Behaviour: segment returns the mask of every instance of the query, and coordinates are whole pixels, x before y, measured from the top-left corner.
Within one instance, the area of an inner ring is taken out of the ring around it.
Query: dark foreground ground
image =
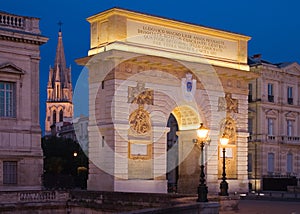
[[[240,200],[239,205],[239,210],[234,212],[235,211],[220,211],[220,214],[232,214],[236,213],[245,214],[300,214],[300,202],[279,201],[275,201],[255,200]]]

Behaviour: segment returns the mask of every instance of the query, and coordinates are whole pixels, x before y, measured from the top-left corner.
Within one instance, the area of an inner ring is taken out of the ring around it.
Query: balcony
[[[299,144],[300,146],[300,136],[282,136],[272,135],[258,134],[260,135],[251,134],[248,138],[248,142],[264,142],[277,143],[294,144]]]
[[[272,95],[268,95],[268,101],[270,102],[274,102],[274,96]]]
[[[300,143],[300,137],[298,136],[281,136],[281,142],[284,143]]]
[[[287,104],[293,105],[293,98],[288,98],[287,102],[289,103]]]
[[[271,141],[275,141],[276,137],[272,135],[268,135],[267,138],[267,139]]]
[[[248,137],[248,142],[267,142],[265,141],[272,142],[276,142],[277,137],[276,136],[261,134],[250,134]]]
[[[39,27],[39,19],[28,17],[15,15],[7,13],[0,11],[0,27],[3,28],[15,30],[36,34],[41,34]]]

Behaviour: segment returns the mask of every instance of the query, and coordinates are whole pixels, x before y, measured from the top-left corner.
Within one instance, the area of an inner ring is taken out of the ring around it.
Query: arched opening
[[[56,87],[56,98],[59,99],[60,99],[60,95],[59,86],[58,84]]]
[[[63,110],[60,110],[59,115],[59,122],[62,122],[63,120]]]
[[[54,110],[53,113],[53,118],[52,119],[53,123],[51,124],[56,124],[56,110]]]
[[[176,119],[173,114],[170,114],[167,124],[167,127],[171,128],[170,129],[170,130],[167,134],[167,171],[168,189],[168,193],[176,193],[177,191],[178,171],[178,138],[176,134],[178,130],[178,124]]]
[[[175,108],[174,109],[172,112],[172,113],[176,119],[176,120],[178,123],[179,130],[189,130],[196,129],[199,127],[200,121],[200,116],[198,112],[193,108],[190,106],[186,105],[182,105]]]
[[[170,115],[168,119],[167,126],[169,127],[169,131],[167,134],[167,173],[166,175],[168,183],[168,192],[173,193],[194,194],[197,187],[196,185],[198,181],[199,177],[199,158],[200,152],[199,147],[195,147],[192,139],[196,139],[196,129],[198,129],[202,121],[199,113],[194,106],[186,105],[182,105],[174,108]]]

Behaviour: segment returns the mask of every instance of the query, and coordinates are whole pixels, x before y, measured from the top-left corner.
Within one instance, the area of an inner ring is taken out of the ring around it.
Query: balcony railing
[[[274,96],[272,95],[268,95],[268,101],[270,102],[274,102]]]
[[[281,139],[282,143],[299,143],[300,141],[300,137],[298,136],[281,136]]]
[[[19,201],[31,201],[29,202],[39,201],[37,202],[46,201],[57,200],[57,196],[55,191],[27,191],[25,192],[21,192],[17,195],[19,195]]]
[[[21,16],[15,15],[0,11],[0,27],[3,28],[11,29],[22,32],[26,32],[34,34],[41,34],[39,27],[39,19],[37,18],[29,17],[25,16]]]
[[[293,103],[293,98],[288,98],[287,102],[288,100],[288,104],[292,105]]]
[[[275,141],[276,137],[272,135],[268,135],[267,138],[268,140]]]
[[[17,16],[12,15],[3,13],[0,13],[0,25],[2,25],[15,28],[19,28],[23,29],[25,28],[24,19],[24,18]]]
[[[265,134],[258,135],[252,134],[248,137],[248,141],[254,141],[252,142],[258,141],[260,142],[265,141],[277,143],[298,144],[300,145],[300,136],[285,136],[267,135],[263,135]]]

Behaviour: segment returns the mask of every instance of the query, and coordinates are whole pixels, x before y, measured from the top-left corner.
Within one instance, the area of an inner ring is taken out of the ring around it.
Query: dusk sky
[[[40,122],[44,131],[45,113],[46,89],[48,77],[49,67],[54,65],[55,55],[59,28],[58,23],[59,21],[63,22],[62,29],[64,46],[67,64],[72,66],[72,75],[73,87],[75,87],[77,79],[82,70],[82,66],[77,66],[74,60],[86,56],[89,48],[90,37],[89,24],[86,20],[87,17],[96,14],[113,7],[118,7],[135,11],[205,26],[233,32],[243,34],[253,38],[249,41],[248,54],[249,56],[260,52],[265,60],[276,63],[281,62],[296,62],[300,63],[300,25],[299,10],[300,2],[295,0],[287,1],[281,1],[277,0],[269,1],[257,1],[259,0],[245,1],[232,0],[226,1],[210,1],[188,0],[183,1],[167,0],[90,0],[74,0],[70,1],[64,0],[26,0],[0,0],[0,10],[13,14],[40,18],[40,28],[43,35],[49,38],[49,41],[41,47],[40,80]]]

